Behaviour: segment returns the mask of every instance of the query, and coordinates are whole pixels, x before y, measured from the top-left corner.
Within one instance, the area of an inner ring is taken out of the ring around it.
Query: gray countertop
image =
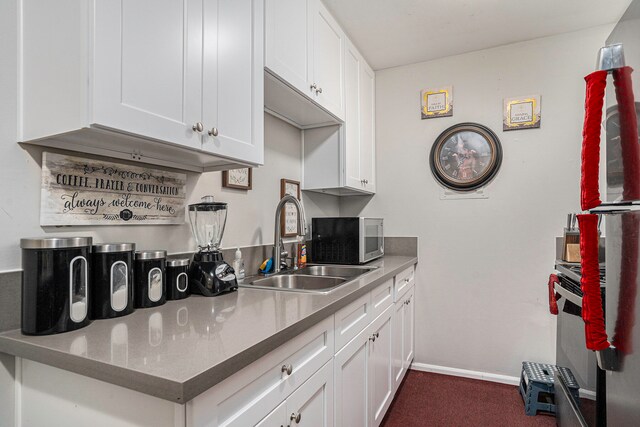
[[[18,329],[0,334],[0,352],[32,360],[179,403],[186,402],[268,353],[411,265],[417,263],[417,258],[409,256],[387,256],[369,264],[380,267],[327,295],[242,288],[233,293],[212,298],[194,296],[150,309],[139,309],[132,314],[121,318],[95,321],[85,328],[76,331],[46,336],[25,336]]]

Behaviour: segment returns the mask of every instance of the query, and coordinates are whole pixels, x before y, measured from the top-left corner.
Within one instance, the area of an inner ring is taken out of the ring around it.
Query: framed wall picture
[[[449,117],[453,115],[453,86],[446,86],[436,89],[426,89],[421,91],[421,118],[425,119],[441,117]]]
[[[430,160],[431,171],[438,182],[447,188],[458,191],[470,191],[478,189],[490,181],[497,173],[500,167],[502,159],[502,149],[498,137],[488,127],[475,123],[460,123],[447,129],[438,136],[431,149]]]
[[[245,190],[252,190],[252,168],[242,168],[240,169],[235,169],[222,172],[222,186],[226,188],[240,189]]]
[[[287,203],[284,207],[281,216],[281,228],[283,237],[292,237],[297,235],[298,226],[296,206],[291,203]],[[301,182],[287,179],[281,179],[281,192],[280,196],[281,198],[288,194],[295,196],[299,200],[301,200],[301,190],[300,183]]]
[[[540,128],[541,120],[541,115],[540,94],[513,98],[505,98],[503,101],[503,131],[525,129]]]

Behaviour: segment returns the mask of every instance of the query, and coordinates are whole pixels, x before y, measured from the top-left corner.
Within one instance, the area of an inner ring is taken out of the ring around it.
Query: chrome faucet
[[[281,213],[286,203],[291,203],[296,206],[297,214],[297,220],[298,224],[297,233],[298,236],[305,236],[306,230],[305,212],[303,206],[297,198],[289,194],[285,194],[278,204],[276,210],[273,255],[274,273],[278,273],[281,269],[282,246]]]

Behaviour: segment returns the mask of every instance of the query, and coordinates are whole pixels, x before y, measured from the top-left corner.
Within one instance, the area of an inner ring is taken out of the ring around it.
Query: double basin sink
[[[244,283],[238,283],[242,287],[312,293],[317,293],[324,294],[332,292],[341,286],[377,268],[369,266],[309,265],[301,269],[290,271],[285,271],[266,277],[258,277],[245,279]]]

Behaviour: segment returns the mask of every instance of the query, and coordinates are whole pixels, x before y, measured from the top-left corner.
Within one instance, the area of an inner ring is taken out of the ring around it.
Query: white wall
[[[584,76],[594,69],[597,52],[612,28],[607,26],[376,72],[377,194],[374,198],[358,198],[341,201],[341,215],[379,215],[385,218],[387,236],[419,236],[416,305],[416,362],[479,371],[517,376],[523,360],[555,362],[555,318],[548,312],[546,282],[554,266],[556,236],[561,235],[566,213],[579,210],[580,150],[584,95]],[[490,126],[502,142],[504,157],[502,167],[494,181],[487,186],[488,199],[462,200],[440,200],[442,190],[430,173],[429,152],[436,137],[449,126],[466,120]],[[541,93],[542,129],[502,132],[502,98]],[[450,84],[454,85],[454,117],[420,120],[420,89]]]
[[[40,166],[42,149],[35,147],[24,150],[17,143],[17,56],[16,1],[1,1],[0,6],[0,101],[0,272],[20,268],[21,256],[18,242],[21,237],[71,235],[91,235],[96,242],[117,241],[135,241],[139,248],[162,248],[176,253],[195,249],[188,224],[169,226],[114,226],[58,228],[39,226],[39,214],[41,170]],[[268,244],[273,242],[275,208],[280,196],[280,178],[301,179],[301,131],[277,119],[265,114],[265,166],[254,170],[252,191],[221,189],[221,173],[188,174],[187,191],[188,203],[197,202],[202,195],[213,194],[217,200],[229,202],[227,225],[222,245],[228,247]],[[338,215],[339,204],[337,199],[329,196],[311,194],[303,197],[308,216]]]

